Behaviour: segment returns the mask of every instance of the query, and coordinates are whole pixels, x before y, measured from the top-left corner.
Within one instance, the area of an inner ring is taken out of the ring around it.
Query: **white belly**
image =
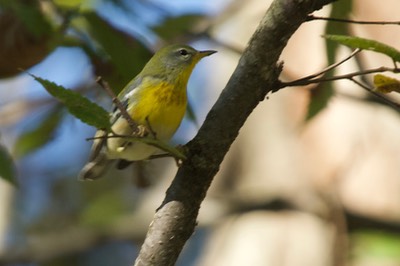
[[[110,137],[107,141],[107,155],[109,159],[124,159],[130,161],[146,160],[152,155],[156,154],[163,153],[163,151],[154,146],[143,143],[137,140],[131,140],[128,138],[118,138]],[[157,127],[152,125],[152,129],[156,134],[157,139],[164,142],[168,142],[172,137],[176,131],[180,123],[173,123],[173,126],[167,126],[166,124],[162,124]],[[112,127],[113,131],[121,135],[130,135],[131,131],[129,127],[124,119],[119,119]],[[148,133],[147,137],[152,139],[151,133]]]
[[[135,141],[125,146],[120,146],[115,149],[113,149],[109,148],[108,153],[108,158],[113,159],[123,159],[131,161],[135,161],[144,160],[148,159],[151,155],[158,153],[162,153],[162,151],[156,147]],[[109,147],[114,145],[112,140],[110,143],[109,141]],[[115,144],[120,144],[119,142]]]

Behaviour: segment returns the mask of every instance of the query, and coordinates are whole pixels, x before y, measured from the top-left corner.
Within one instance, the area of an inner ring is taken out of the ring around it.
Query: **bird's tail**
[[[78,178],[80,180],[94,180],[100,178],[106,171],[109,167],[112,161],[107,157],[106,150],[106,138],[102,138],[107,134],[103,131],[99,131],[96,133],[94,142],[91,150],[91,154],[88,162],[79,173]]]
[[[105,153],[99,153],[97,157],[93,160],[89,161],[82,169],[79,174],[78,177],[79,180],[94,180],[100,178],[106,171],[109,167],[112,160],[108,159]]]

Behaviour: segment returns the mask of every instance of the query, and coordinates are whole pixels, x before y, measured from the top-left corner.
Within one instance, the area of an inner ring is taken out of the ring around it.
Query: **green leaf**
[[[60,122],[61,118],[61,113],[60,108],[56,108],[59,110],[51,110],[46,118],[44,118],[42,122],[33,129],[29,131],[23,133],[17,140],[14,147],[14,155],[17,157],[22,157],[38,149],[48,143],[53,137],[54,133]]]
[[[368,50],[376,52],[387,55],[395,61],[400,63],[400,51],[390,46],[380,42],[374,40],[357,37],[342,35],[326,35],[322,36],[328,40],[334,41],[351,48],[360,48],[358,49]]]
[[[11,156],[7,150],[4,146],[0,144],[0,177],[14,185],[17,185],[16,172],[16,168],[14,164],[14,162]]]
[[[95,127],[99,129],[108,129],[111,127],[108,112],[98,105],[90,101],[78,93],[74,91],[65,88],[47,80],[30,74],[33,78],[41,84],[52,96],[56,98],[65,105],[70,113],[79,119],[83,122],[87,124]]]
[[[145,46],[128,34],[114,27],[105,20],[93,12],[84,12],[80,18],[74,21],[74,26],[80,28],[80,30],[86,31],[96,43],[98,48],[100,46],[102,51],[96,51],[95,55],[103,55],[100,62],[98,57],[94,57],[92,53],[88,53],[95,67],[96,74],[104,77],[110,84],[117,95],[127,83],[139,73],[152,54]]]

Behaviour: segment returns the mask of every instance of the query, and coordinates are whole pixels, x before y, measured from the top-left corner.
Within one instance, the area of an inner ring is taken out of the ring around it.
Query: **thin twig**
[[[348,23],[356,24],[373,25],[400,25],[400,21],[364,21],[347,19],[333,18],[326,17],[322,17],[311,15],[309,15],[307,19],[307,21],[317,20],[321,20],[337,22]]]
[[[127,111],[124,107],[121,102],[118,98],[114,93],[107,82],[100,76],[98,77],[97,77],[96,81],[107,93],[112,99],[113,104],[114,103],[121,113],[122,117],[127,121],[130,127],[133,131],[136,134],[140,132],[139,126],[138,125],[130,116]]]
[[[349,60],[360,52],[361,52],[361,49],[357,48],[347,57],[338,62],[335,63],[329,66],[317,73],[301,78],[297,80],[293,81],[293,83],[302,81],[307,80],[311,80],[326,73],[331,70],[335,68]],[[291,81],[290,83],[292,83]]]
[[[361,82],[360,82],[353,78],[349,78],[349,80],[350,80],[358,85],[362,88],[376,97],[380,99],[397,110],[398,111],[400,111],[400,104],[394,102],[383,95],[375,91]]]

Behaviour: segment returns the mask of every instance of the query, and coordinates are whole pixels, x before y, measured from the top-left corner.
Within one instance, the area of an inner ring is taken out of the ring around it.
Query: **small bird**
[[[159,50],[147,63],[139,74],[127,84],[118,96],[119,100],[132,120],[140,127],[145,129],[158,139],[162,141],[169,141],[178,128],[185,114],[187,103],[187,83],[194,67],[201,59],[217,52],[212,50],[199,51],[187,45],[176,44],[167,46]],[[79,180],[93,180],[102,176],[113,161],[119,161],[117,168],[123,168],[131,162],[145,160],[158,153],[160,149],[137,141],[133,141],[126,138],[106,137],[114,134],[99,129],[96,134],[88,162],[83,168],[78,176]],[[135,132],[119,109],[115,107],[110,119],[112,125],[111,129],[114,133],[125,136],[134,134]]]

